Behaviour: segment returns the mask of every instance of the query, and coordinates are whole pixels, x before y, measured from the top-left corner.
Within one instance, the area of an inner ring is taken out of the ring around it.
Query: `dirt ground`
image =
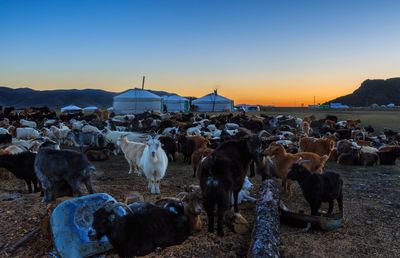
[[[305,233],[296,234],[297,228],[282,225],[282,239],[281,252],[283,257],[400,257],[400,169],[396,167],[386,167],[382,166],[374,168],[344,167],[329,162],[327,169],[341,173],[344,180],[344,195],[345,221],[343,227],[335,231],[329,232],[312,231]],[[14,178],[10,180],[0,179],[0,257],[47,257],[48,252],[52,250],[52,244],[50,238],[42,233],[19,248],[13,253],[7,253],[6,249],[34,228],[40,225],[40,219],[43,215],[45,207],[40,201],[39,194],[27,194],[23,181]],[[161,197],[174,196],[183,190],[184,185],[197,183],[197,179],[193,179],[191,167],[180,162],[170,164],[166,176],[161,184],[161,196],[156,197],[147,193],[145,178],[137,175],[128,175],[128,166],[123,156],[117,156],[106,162],[98,162],[94,164],[99,168],[100,175],[94,176],[93,184],[96,192],[106,192],[121,201],[125,194],[131,191],[138,191],[144,194],[145,199],[153,201]],[[251,231],[244,235],[239,235],[227,230],[225,237],[221,238],[213,234],[208,234],[205,226],[202,231],[188,238],[182,245],[166,248],[147,257],[246,257],[251,235]],[[308,212],[308,206],[304,200],[298,186],[295,184],[294,198],[290,199],[283,197],[289,207],[296,209],[302,209]],[[243,216],[253,225],[255,212],[255,204],[247,203],[239,205],[240,210]],[[255,196],[261,182],[260,177],[250,179],[255,185],[253,192]],[[118,257],[111,253],[104,257]],[[206,215],[202,216],[206,224]]]

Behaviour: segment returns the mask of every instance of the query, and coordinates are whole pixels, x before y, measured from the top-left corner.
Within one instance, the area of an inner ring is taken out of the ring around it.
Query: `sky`
[[[314,95],[318,104],[352,92],[366,79],[400,77],[400,1],[338,0],[325,1],[309,0],[256,1],[218,0],[127,0],[60,0],[42,1],[0,0],[0,85],[14,88],[27,87],[41,90],[48,89],[96,88],[117,92],[141,86],[142,75],[146,76],[146,88],[174,92],[184,96],[201,97],[217,88],[219,94],[234,99],[236,104],[243,103],[282,106],[295,106],[312,104]]]

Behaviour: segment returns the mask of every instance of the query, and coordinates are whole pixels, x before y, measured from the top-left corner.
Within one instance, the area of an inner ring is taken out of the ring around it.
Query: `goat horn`
[[[181,201],[188,196],[188,192],[181,192],[177,195],[177,199],[178,197]]]
[[[127,210],[125,211],[127,211],[132,214],[133,212],[129,207],[129,206],[124,203],[118,202],[115,203],[110,206],[108,211],[112,211],[113,210],[117,207],[121,206]]]
[[[303,165],[305,163],[310,162],[310,160],[305,160],[301,159],[297,161],[298,166],[299,165]]]

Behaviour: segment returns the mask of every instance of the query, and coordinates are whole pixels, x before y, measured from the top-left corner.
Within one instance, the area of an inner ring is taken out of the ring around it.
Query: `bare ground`
[[[282,225],[282,241],[281,252],[284,257],[400,257],[400,169],[396,167],[386,167],[382,166],[374,168],[351,167],[341,167],[335,164],[329,163],[327,169],[341,173],[344,180],[345,199],[344,203],[346,219],[342,228],[332,232],[311,231],[307,233],[295,234],[296,229],[288,226]],[[39,194],[26,194],[25,186],[23,181],[14,178],[10,180],[0,180],[0,257],[47,257],[47,253],[52,250],[52,244],[50,238],[41,233],[35,238],[27,242],[13,253],[6,253],[6,249],[27,233],[40,224],[40,220],[45,212],[45,206],[40,203]],[[179,162],[170,164],[167,174],[161,185],[162,195],[157,197],[148,194],[146,188],[147,184],[144,178],[136,175],[127,175],[128,166],[123,156],[118,156],[106,162],[96,163],[101,175],[94,176],[93,184],[96,192],[105,192],[122,201],[127,192],[136,191],[143,193],[146,200],[153,201],[161,197],[174,196],[183,190],[183,186],[198,182],[191,177],[192,172],[190,167]],[[226,229],[226,237],[220,238],[213,234],[208,234],[205,226],[202,231],[188,238],[182,245],[169,247],[147,257],[245,257],[247,252],[251,231],[244,235],[238,235]],[[308,213],[308,206],[304,201],[298,186],[294,183],[295,189],[294,199],[283,198],[291,208],[304,210]],[[247,203],[240,206],[241,214],[253,225],[255,208],[253,204]],[[253,192],[254,196],[261,182],[258,177],[252,180],[256,186]],[[110,252],[106,257],[118,257]],[[206,224],[206,215],[202,216]]]

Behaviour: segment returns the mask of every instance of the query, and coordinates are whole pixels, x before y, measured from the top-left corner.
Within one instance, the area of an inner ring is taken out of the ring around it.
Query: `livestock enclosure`
[[[296,228],[281,224],[281,242],[280,250],[282,257],[400,257],[400,166],[385,166],[365,167],[359,166],[347,167],[328,161],[325,170],[339,173],[344,181],[344,225],[335,231],[325,232],[314,230],[300,234]],[[0,169],[0,245],[0,257],[46,257],[53,247],[51,237],[42,232],[12,253],[7,253],[7,248],[36,227],[41,225],[41,220],[46,212],[46,204],[41,203],[39,193],[27,195],[24,182],[13,177],[9,179],[3,177],[6,173]],[[105,162],[93,162],[98,169],[98,174],[93,176],[93,186],[96,193],[106,192],[121,202],[129,192],[137,191],[144,195],[145,200],[154,201],[164,197],[172,197],[183,191],[185,185],[198,184],[198,179],[192,177],[192,167],[182,162],[182,156],[175,162],[170,162],[165,178],[161,182],[161,196],[151,195],[147,190],[147,182],[145,177],[134,174],[128,175],[128,165],[123,155],[118,155]],[[145,257],[246,257],[251,238],[251,231],[242,235],[226,230],[226,235],[222,238],[207,232],[207,217],[203,211],[202,218],[204,225],[202,231],[191,236],[182,244],[159,250]],[[318,111],[299,108],[273,108],[263,112],[249,112],[248,115],[261,113],[270,115],[287,114],[303,117],[314,114],[319,119],[328,114],[336,115],[342,119],[360,119],[363,125],[371,125],[379,132],[386,128],[400,131],[400,117],[396,111],[373,111],[363,110],[341,111]],[[298,184],[294,183],[294,196],[290,199],[282,194],[282,198],[289,207],[297,211],[304,210],[307,214],[309,207],[302,194]],[[255,204],[246,202],[239,205],[240,212],[247,220],[252,228],[255,218]],[[251,193],[256,197],[262,179],[257,175],[250,179],[255,186]],[[117,257],[115,253],[110,252],[103,257]],[[327,209],[326,203],[321,209]]]

